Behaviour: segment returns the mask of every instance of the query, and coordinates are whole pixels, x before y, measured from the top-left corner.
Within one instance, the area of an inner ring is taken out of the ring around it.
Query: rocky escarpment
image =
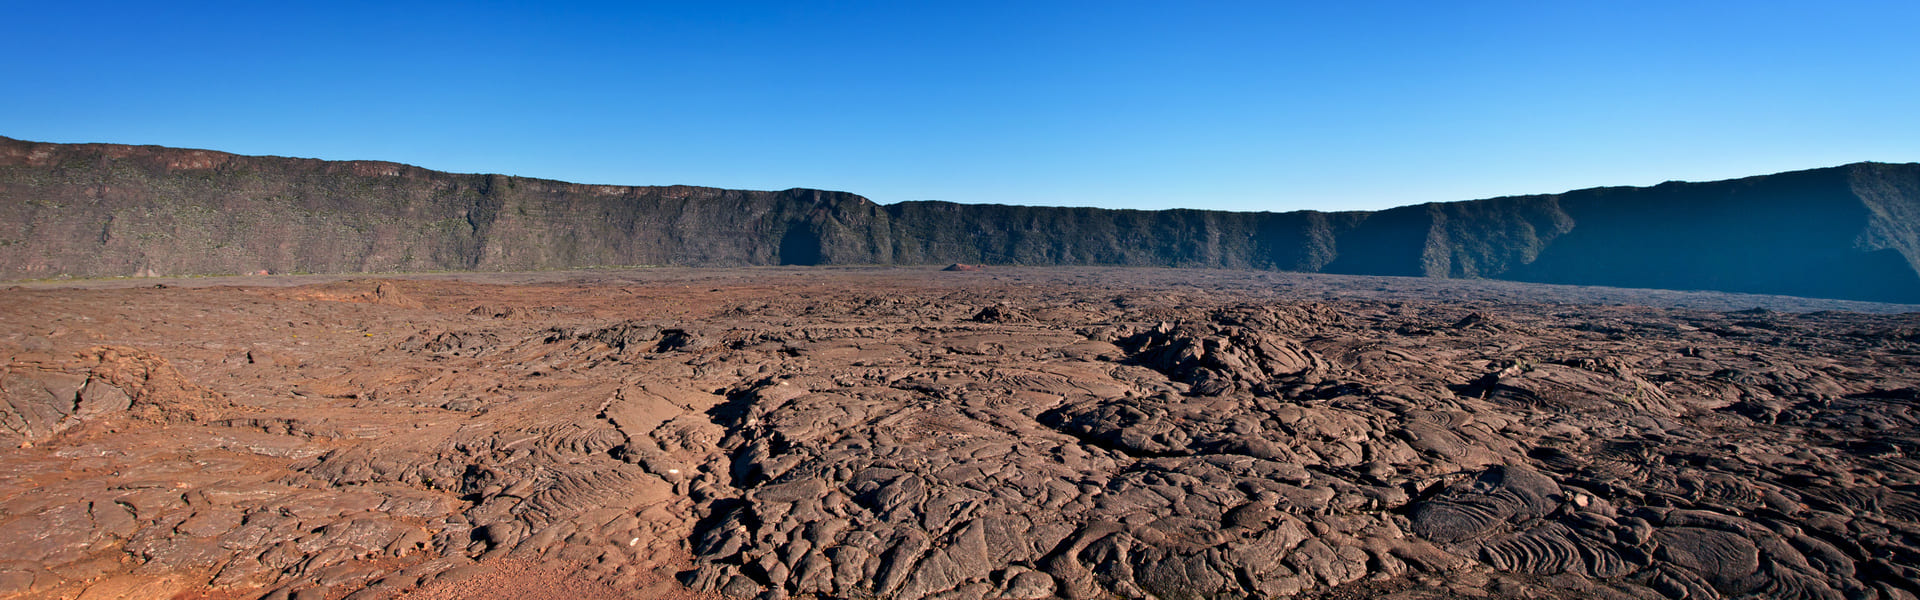
[[[32,278],[284,272],[377,272],[439,270],[518,270],[620,265],[924,264],[1117,265],[1238,268],[1728,291],[1903,302],[1920,301],[1920,165],[1867,163],[1709,183],[1669,183],[1649,188],[1599,188],[1558,194],[1418,205],[1373,212],[1296,212],[1146,211],[914,202],[879,205],[853,194],[800,189],[770,192],[688,187],[595,186],[507,176],[450,174],[381,161],[332,162],[153,147],[43,144],[0,138],[0,278]]]

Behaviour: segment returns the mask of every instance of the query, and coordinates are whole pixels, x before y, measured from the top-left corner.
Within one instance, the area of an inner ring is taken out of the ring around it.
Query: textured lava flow
[[[826,270],[739,269],[398,278],[380,281],[249,279],[272,287],[13,288],[0,305],[0,597],[388,598],[511,595],[546,585],[576,598],[683,596],[877,598],[1215,597],[1912,598],[1920,589],[1920,406],[1920,316],[1727,309],[1751,302],[1809,311],[1821,302],[1708,294],[1618,297],[1618,291],[1223,272],[1114,269]]]

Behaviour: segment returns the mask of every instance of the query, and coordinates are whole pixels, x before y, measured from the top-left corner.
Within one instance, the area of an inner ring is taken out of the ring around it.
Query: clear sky
[[[883,203],[927,199],[980,203],[1248,210],[1354,209],[1675,180],[1710,180],[1863,161],[1920,162],[1920,1],[1611,1],[1205,2],[635,2],[575,3],[8,2],[0,13],[0,135],[38,141],[152,144],[303,157],[389,160],[456,172],[491,172],[603,184],[688,184],[750,189],[821,188],[856,192]]]

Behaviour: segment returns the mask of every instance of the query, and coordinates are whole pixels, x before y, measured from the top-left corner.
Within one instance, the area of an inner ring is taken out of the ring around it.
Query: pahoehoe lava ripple
[[[396,598],[410,594],[485,593],[487,577],[547,576],[576,598],[712,595],[749,598],[1395,598],[1913,598],[1920,589],[1920,315],[1820,311],[1853,303],[1767,299],[1802,312],[1733,309],[1753,296],[1647,296],[1656,307],[1606,303],[1616,291],[1489,282],[1448,283],[1241,271],[1000,267],[971,272],[873,268],[585,271],[570,273],[249,280],[279,286],[237,287],[224,280],[13,287],[0,310],[0,597]]]

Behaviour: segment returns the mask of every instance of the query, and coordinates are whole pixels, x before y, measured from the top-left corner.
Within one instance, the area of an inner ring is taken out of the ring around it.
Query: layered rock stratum
[[[1256,269],[1725,291],[1899,302],[1920,302],[1920,165],[1866,163],[1708,183],[1669,183],[1647,188],[1599,188],[1556,194],[1416,205],[1374,212],[1295,212],[1143,211],[911,202],[881,205],[848,193],[798,189],[768,192],[680,186],[642,187],[587,185],[510,176],[449,174],[395,163],[277,158],[147,146],[37,143],[0,138],[0,279],[256,273],[345,273],[465,270],[500,271],[648,265],[683,266],[881,264],[1117,265]]]
[[[49,598],[797,598],[1353,598],[1914,599],[1920,583],[1920,315],[1909,306],[1762,296],[1200,269],[989,268],[956,272],[927,268],[657,269],[359,279],[317,277],[39,283],[0,292],[0,598]]]

